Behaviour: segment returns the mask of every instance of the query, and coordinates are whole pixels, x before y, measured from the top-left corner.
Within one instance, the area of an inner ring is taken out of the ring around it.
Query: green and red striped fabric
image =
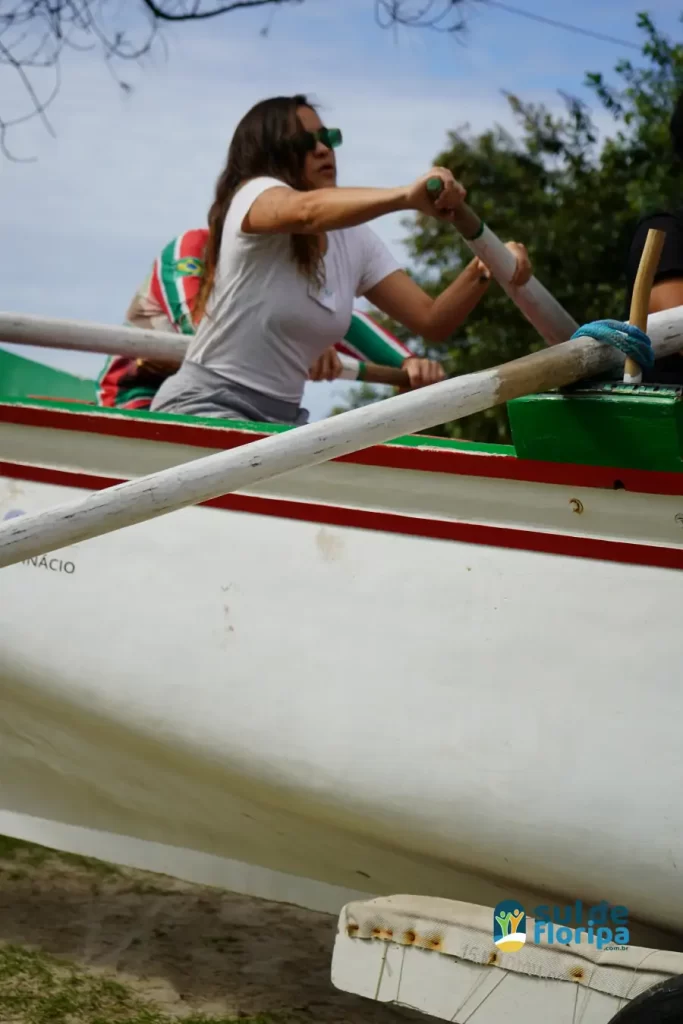
[[[365,312],[354,309],[350,326],[343,340],[335,345],[337,350],[358,359],[386,366],[401,367],[406,359],[414,355],[407,347],[390,333],[380,326]]]
[[[179,332],[190,335],[195,334],[195,325],[193,319],[193,309],[200,289],[204,266],[204,257],[208,236],[208,229],[194,229],[180,235],[166,246],[155,261],[149,287],[150,294],[164,310],[169,320]]]
[[[192,311],[198,295],[204,269],[204,255],[209,229],[193,229],[178,236],[166,245],[155,261],[150,275],[136,296],[134,302],[151,322],[145,326],[151,326],[155,316],[165,318],[164,327],[188,335],[194,334],[195,326],[192,317]],[[159,369],[143,361],[121,357],[112,357],[105,366],[98,381],[98,403],[103,406],[133,409],[150,408],[152,399],[165,379],[174,371]]]

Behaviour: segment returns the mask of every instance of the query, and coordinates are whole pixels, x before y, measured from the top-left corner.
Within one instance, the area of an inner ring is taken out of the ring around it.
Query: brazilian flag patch
[[[175,263],[175,270],[178,275],[185,276],[200,276],[204,270],[204,261],[192,256],[182,258]]]

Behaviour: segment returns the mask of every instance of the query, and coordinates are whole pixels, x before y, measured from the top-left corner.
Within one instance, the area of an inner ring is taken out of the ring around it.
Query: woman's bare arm
[[[455,180],[450,172],[442,168],[434,168],[411,185],[388,189],[374,188],[329,188],[301,191],[284,186],[269,188],[255,199],[242,222],[244,232],[259,234],[276,233],[319,234],[326,231],[358,226],[383,215],[401,211],[414,210],[433,216],[448,217],[450,212],[463,202],[466,192]],[[437,176],[443,180],[444,187],[437,201],[433,203],[426,189],[428,178]]]
[[[476,306],[485,293],[490,283],[488,276],[484,276],[474,260],[438,298],[433,299],[403,271],[399,270],[385,278],[364,296],[384,313],[401,323],[416,335],[436,344],[445,342]]]
[[[389,189],[365,188],[328,188],[305,192],[285,187],[273,187],[258,196],[243,221],[242,228],[247,233],[262,234],[279,233],[318,234],[325,231],[353,227],[386,214],[408,209],[407,201],[408,189],[404,187]]]
[[[435,344],[444,343],[465,320],[485,294],[490,282],[490,275],[480,260],[474,259],[450,285],[435,299],[431,297],[403,271],[397,271],[387,276],[364,296],[384,313],[403,324],[413,333]],[[522,285],[532,276],[532,268],[524,247],[512,242],[507,245],[517,256],[517,268],[513,279],[515,284]]]

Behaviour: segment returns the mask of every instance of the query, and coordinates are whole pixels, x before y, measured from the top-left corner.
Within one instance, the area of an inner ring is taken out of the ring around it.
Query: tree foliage
[[[344,401],[334,406],[329,415],[335,415],[355,409],[364,407],[377,401],[387,397],[392,393],[392,389],[382,386],[374,386],[365,382],[363,382],[351,388],[349,397]]]
[[[683,47],[662,36],[649,16],[642,13],[637,20],[643,36],[642,58],[617,63],[613,83],[592,72],[586,78],[599,106],[614,122],[607,138],[601,136],[591,111],[577,100],[565,95],[562,114],[511,95],[507,96],[519,129],[516,138],[499,127],[475,136],[465,129],[449,132],[447,148],[436,157],[435,163],[449,168],[467,188],[469,202],[501,238],[523,241],[528,246],[539,278],[580,323],[603,317],[626,317],[625,266],[630,237],[638,219],[645,213],[683,205],[683,174],[674,161],[667,128],[675,101],[683,87]],[[496,284],[451,340],[446,358],[448,373],[465,374],[512,359],[541,347],[543,343]],[[435,296],[454,279],[471,254],[452,227],[424,216],[409,221],[408,249],[416,267],[416,278]],[[506,411],[499,408],[441,428],[448,435],[501,443],[509,439]],[[386,324],[420,353],[443,357],[443,351],[426,352],[420,340],[410,339],[399,325]]]

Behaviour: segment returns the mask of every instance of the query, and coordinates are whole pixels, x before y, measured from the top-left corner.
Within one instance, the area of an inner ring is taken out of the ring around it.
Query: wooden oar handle
[[[410,379],[406,370],[400,368],[371,363],[366,363],[363,380],[369,383],[389,385],[400,388],[410,388]]]
[[[650,297],[655,275],[658,268],[667,232],[657,229],[649,229],[640,260],[632,295],[629,317],[629,322],[643,331],[647,331],[647,325]],[[636,384],[642,382],[642,371],[639,365],[629,357],[626,358],[624,372],[624,382]]]

